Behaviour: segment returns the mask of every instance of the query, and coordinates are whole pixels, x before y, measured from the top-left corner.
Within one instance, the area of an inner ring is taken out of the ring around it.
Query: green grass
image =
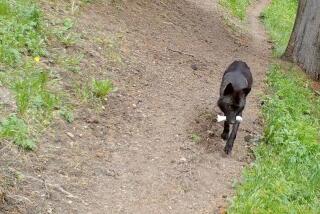
[[[195,143],[199,143],[201,140],[202,139],[201,136],[196,133],[192,133],[190,137],[191,137],[191,140]]]
[[[15,95],[18,109],[18,114],[21,116],[26,116],[26,117],[35,111],[39,118],[39,113],[47,114],[51,112],[59,106],[59,97],[49,89],[50,81],[50,72],[37,67],[31,63],[32,64],[25,64],[24,67],[18,68],[11,72],[9,78],[2,78],[2,83],[4,83],[11,88]]]
[[[297,9],[298,1],[296,0],[272,0],[271,4],[264,10],[261,16],[269,34],[275,46],[274,52],[277,57],[283,54],[287,46],[291,33],[294,23]]]
[[[320,146],[319,142],[320,138],[320,98],[315,96],[312,91],[308,88],[308,81],[298,75],[302,75],[292,70],[286,72],[278,66],[273,66],[268,75],[268,84],[270,91],[270,95],[266,97],[263,109],[263,114],[265,119],[264,142],[255,149],[256,160],[251,168],[249,168],[244,172],[242,184],[237,187],[237,193],[228,212],[237,214],[246,213],[320,213]]]
[[[60,94],[54,88],[55,83],[52,79],[50,72],[37,66],[35,62],[29,61],[20,66],[16,66],[15,68],[8,68],[6,73],[0,73],[0,83],[11,90],[13,96],[14,96],[17,107],[17,111],[12,113],[20,122],[16,123],[10,123],[11,129],[16,124],[18,127],[9,135],[4,135],[0,134],[0,138],[2,137],[6,139],[12,138],[13,142],[24,148],[31,149],[35,148],[35,146],[24,146],[24,144],[19,142],[30,142],[35,140],[27,139],[39,131],[44,127],[50,124],[56,110],[60,108],[61,104]],[[21,124],[27,124],[28,128],[18,128],[22,127]],[[28,132],[24,131],[28,129]],[[20,130],[23,133],[19,133]],[[26,139],[22,139],[24,136]]]
[[[265,99],[265,103],[263,107],[263,116],[265,121],[264,138],[259,146],[257,146],[254,152],[256,159],[252,166],[247,168],[244,172],[242,182],[237,186],[236,195],[232,202],[228,213],[234,213],[238,214],[245,213],[299,213],[303,214],[320,213],[320,102],[320,98],[313,93],[309,87],[309,81],[300,73],[292,69],[285,69],[278,65],[273,65],[270,69],[267,78],[269,92]],[[275,47],[274,54],[279,57],[285,50],[293,27],[297,5],[297,0],[273,0],[271,4],[266,8],[262,14],[263,21]]]
[[[60,114],[63,119],[69,123],[72,123],[74,120],[74,116],[72,112],[69,108],[63,108],[62,110],[61,108]]]
[[[13,141],[16,145],[20,146],[25,149],[31,150],[35,148],[36,146],[35,142],[33,140],[29,139],[29,131],[28,127],[24,121],[16,116],[17,115],[12,115],[5,120],[1,122],[0,127],[0,137],[4,139],[7,139]]]
[[[76,94],[81,100],[85,102],[90,103],[97,105],[98,103],[102,101],[112,92],[117,90],[109,79],[100,80],[92,79],[92,81],[84,84],[76,84],[75,88],[76,92]]]
[[[110,92],[112,92],[114,88],[112,82],[109,80],[93,80],[92,83],[91,87],[93,95],[99,98],[103,98],[107,96]]]
[[[37,6],[33,2],[29,0],[14,0],[10,1],[4,0],[0,0],[0,38],[1,42],[0,47],[0,62],[6,64],[13,65],[22,61],[23,55],[28,55],[37,56],[45,54],[44,43],[45,39],[44,35],[42,31],[41,18],[41,13]]]
[[[80,64],[84,57],[84,54],[78,53],[76,54],[61,54],[58,56],[56,61],[57,63],[58,64],[67,71],[70,71],[74,73],[79,73],[81,70]]]
[[[246,11],[248,6],[250,5],[251,1],[252,0],[220,0],[219,3],[223,6],[227,8],[231,12],[233,16],[237,17],[241,20],[244,20],[246,16]]]
[[[25,149],[34,149],[36,146],[34,138],[42,128],[48,125],[53,117],[56,110],[60,108],[61,102],[59,92],[55,90],[56,84],[50,71],[43,68],[40,62],[42,56],[46,55],[46,35],[42,29],[43,24],[42,15],[40,10],[35,2],[31,0],[0,0],[0,65],[4,72],[0,72],[0,85],[11,90],[17,106],[17,111],[12,112],[8,117],[1,122],[0,127],[0,138],[11,141]],[[65,25],[70,26],[70,22]]]
[[[56,30],[54,32],[56,36],[61,42],[61,43],[67,47],[70,47],[76,44],[78,40],[77,35],[72,31],[71,30],[74,26],[74,22],[69,18],[68,18],[64,20],[62,26],[58,26],[61,28],[54,29]]]

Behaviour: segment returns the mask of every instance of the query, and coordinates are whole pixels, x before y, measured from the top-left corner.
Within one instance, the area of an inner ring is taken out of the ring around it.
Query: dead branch
[[[168,47],[167,46],[167,50],[177,53],[178,53],[182,55],[186,55],[192,57],[196,58],[195,57],[195,56],[191,54],[183,52],[184,51],[175,50]]]
[[[18,195],[6,195],[5,197],[12,199],[16,201],[22,202],[23,201],[29,202],[31,205],[33,202],[31,200],[24,196]]]
[[[67,191],[59,185],[57,184],[52,184],[47,182],[46,180],[37,178],[32,176],[27,175],[23,175],[24,178],[32,180],[40,183],[44,185],[44,187],[48,190],[50,188],[54,190],[62,193],[66,195],[67,198],[71,198],[79,200],[83,203],[87,205],[87,204],[84,200],[79,197],[74,195],[71,193]],[[32,202],[29,200],[28,200],[28,201]],[[22,195],[21,197],[23,197]]]

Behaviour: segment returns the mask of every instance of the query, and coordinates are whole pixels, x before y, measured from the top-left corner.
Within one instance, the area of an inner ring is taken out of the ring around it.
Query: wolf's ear
[[[223,95],[227,95],[232,94],[234,90],[232,85],[230,82],[226,87],[224,91]]]
[[[250,93],[251,89],[252,88],[246,88],[242,90],[244,91],[242,92],[244,92],[246,96]]]

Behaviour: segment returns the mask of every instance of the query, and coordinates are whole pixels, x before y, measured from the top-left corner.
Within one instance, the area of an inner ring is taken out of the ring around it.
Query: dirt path
[[[209,0],[179,0],[175,1],[134,1],[123,3],[121,11],[103,3],[93,3],[82,12],[79,18],[79,30],[85,34],[87,41],[80,47],[91,56],[84,65],[90,75],[105,75],[112,79],[119,88],[106,103],[104,112],[98,115],[84,109],[78,112],[78,116],[72,126],[58,121],[52,132],[45,137],[45,141],[34,155],[30,154],[15,168],[27,175],[17,191],[30,200],[23,202],[19,209],[23,213],[152,213],[215,213],[223,210],[233,194],[233,182],[240,177],[243,168],[250,160],[250,146],[244,141],[244,137],[249,134],[256,135],[262,131],[258,115],[264,75],[268,64],[269,49],[264,32],[256,17],[268,1],[261,0],[249,10],[249,19],[248,26],[250,34],[240,39],[233,36],[224,24],[217,9],[217,2]],[[221,76],[226,66],[237,58],[247,62],[251,68],[254,76],[254,88],[250,96],[242,125],[231,156],[225,156],[223,152],[224,143],[219,137],[222,130],[221,124],[214,124],[213,129],[215,136],[210,139],[207,133],[210,122],[218,112],[216,104]],[[105,38],[115,32],[120,32],[124,39],[121,48],[125,64],[120,68],[103,67],[104,54],[92,38],[99,36]],[[72,132],[75,137],[66,136],[65,132]]]

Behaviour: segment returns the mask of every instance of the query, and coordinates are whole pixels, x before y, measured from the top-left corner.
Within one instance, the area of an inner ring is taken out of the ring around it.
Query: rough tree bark
[[[306,73],[316,80],[320,80],[320,0],[299,0],[299,5],[295,22],[293,31],[291,36],[286,50],[282,58],[292,61],[296,63],[306,70]]]

